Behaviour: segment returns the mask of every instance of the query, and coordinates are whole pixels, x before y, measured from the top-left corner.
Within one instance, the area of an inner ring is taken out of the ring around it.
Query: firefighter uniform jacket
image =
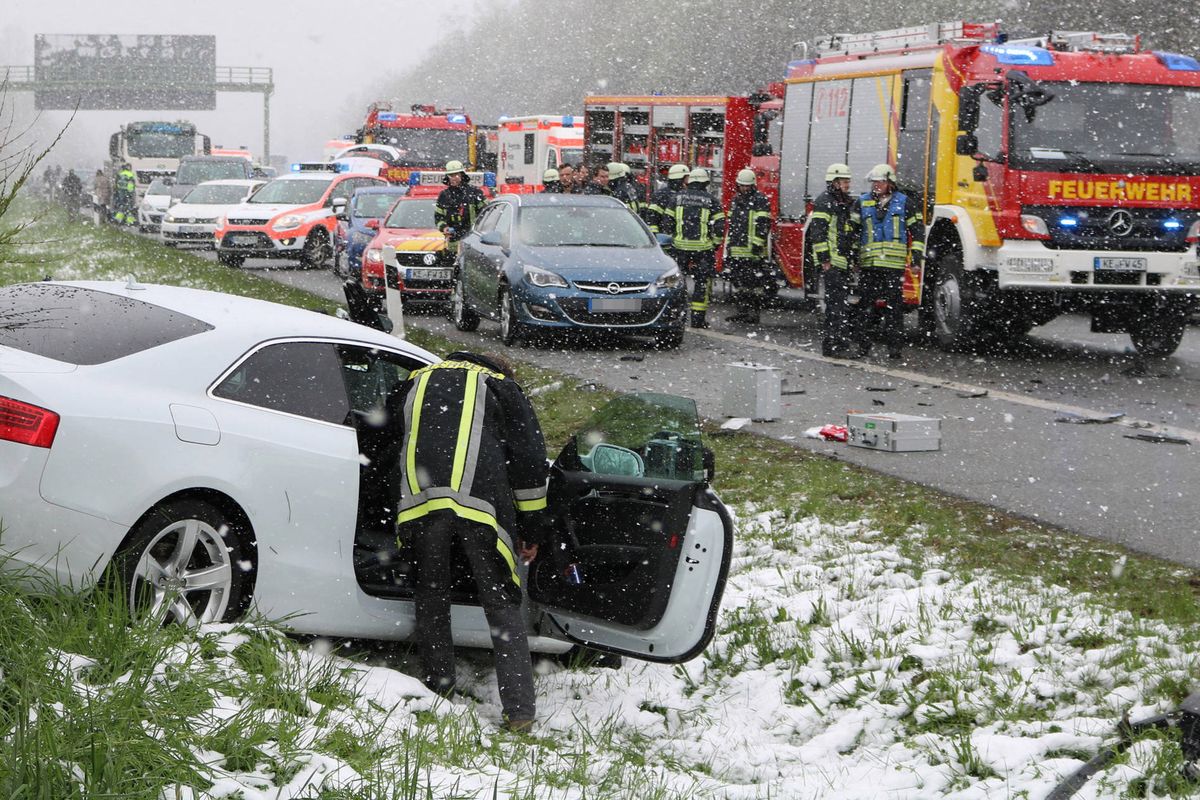
[[[547,499],[548,471],[545,444],[534,410],[516,382],[495,369],[465,360],[448,360],[413,371],[388,403],[389,427],[404,426],[400,448],[395,458],[400,488],[397,521],[403,541],[405,524],[414,524],[433,511],[446,511],[496,532],[496,549],[507,563],[514,583],[520,584],[516,569],[515,540],[541,544],[548,530]]]
[[[810,218],[807,233],[814,259],[818,265],[829,261],[834,268],[848,269],[855,256],[858,233],[859,217],[854,200],[847,195],[840,195],[828,190],[817,197]]]
[[[874,195],[869,191],[860,197],[858,203],[861,220],[861,266],[866,267],[876,267],[904,269],[911,249],[914,267],[921,264],[924,252],[924,227],[921,212],[914,200],[901,192],[893,192],[886,204],[880,204]]]
[[[727,237],[728,253],[729,258],[744,259],[762,258],[766,253],[766,247],[771,225],[770,203],[767,197],[757,190],[735,194],[730,206]]]
[[[435,223],[438,230],[444,232],[448,229],[453,229],[452,240],[456,241],[466,237],[487,200],[480,189],[465,183],[459,186],[449,186],[439,193],[435,207]]]
[[[623,203],[636,215],[640,215],[642,205],[636,186],[626,178],[621,177],[612,188],[612,195]]]
[[[643,210],[643,218],[653,233],[664,232],[664,218],[668,213],[672,213],[675,206],[675,198],[678,192],[682,190],[682,181],[670,181],[653,193],[649,202]]]
[[[675,196],[674,205],[663,218],[662,232],[673,236],[672,246],[676,251],[706,252],[715,250],[723,238],[725,215],[718,200],[702,186],[687,186]]]

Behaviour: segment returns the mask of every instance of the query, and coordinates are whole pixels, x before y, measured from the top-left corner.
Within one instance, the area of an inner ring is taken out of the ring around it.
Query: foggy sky
[[[441,37],[470,18],[479,0],[388,0],[372,3],[331,0],[243,0],[239,2],[184,0],[6,0],[0,19],[0,65],[32,66],[34,34],[171,34],[216,35],[217,66],[273,67],[275,90],[271,98],[271,151],[294,159],[319,158],[324,140],[355,130],[367,105],[388,82],[387,77],[415,65]],[[80,111],[50,161],[75,166],[98,166],[107,156],[108,137],[122,123],[143,119],[190,119],[217,144],[229,147],[245,145],[258,155],[262,148],[262,95],[257,93],[219,93],[216,111]],[[43,111],[37,129],[38,136],[51,136],[69,119],[69,112]],[[33,113],[32,92],[13,93],[19,117],[27,120]]]

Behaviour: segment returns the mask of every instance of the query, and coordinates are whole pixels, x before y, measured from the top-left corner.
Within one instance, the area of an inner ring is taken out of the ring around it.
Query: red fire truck
[[[765,120],[779,108],[782,84],[775,84],[776,96],[768,92],[745,96],[590,96],[584,100],[584,155],[588,164],[621,161],[640,171],[639,179],[648,184],[672,164],[684,163],[691,167],[704,167],[710,172],[714,188],[718,186],[723,206],[727,207],[734,192],[734,178],[739,170],[748,166],[756,144],[765,145]]]
[[[399,151],[398,163],[391,166],[383,177],[394,183],[405,183],[413,170],[444,169],[446,161],[459,160],[474,169],[476,148],[474,128],[470,119],[461,109],[440,109],[430,105],[412,105],[408,114],[393,111],[390,102],[371,103],[364,125],[356,132],[355,142],[361,144],[381,144],[393,146]]]
[[[1127,332],[1142,355],[1168,355],[1177,348],[1200,286],[1200,63],[1186,55],[1141,51],[1139,38],[1127,35],[1071,32],[1009,42],[996,25],[956,22],[864,34],[832,36],[820,42],[814,57],[789,64],[782,129],[772,143],[779,154],[777,166],[759,158],[761,172],[773,172],[779,188],[779,221],[772,240],[775,258],[791,284],[815,293],[816,274],[805,257],[804,230],[809,203],[824,189],[824,172],[829,163],[846,162],[855,176],[854,193],[866,191],[865,175],[876,162],[894,165],[902,190],[920,199],[927,227],[927,257],[923,275],[908,275],[905,300],[920,311],[921,324],[946,349],[963,349],[1018,336],[1066,311],[1089,313],[1095,332]]]

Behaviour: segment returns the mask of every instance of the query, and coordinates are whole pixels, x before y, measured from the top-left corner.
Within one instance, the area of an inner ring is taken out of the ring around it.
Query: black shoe
[[[745,322],[749,321],[747,313],[743,311],[738,311],[738,312],[725,318],[726,320],[732,322]]]
[[[704,329],[709,327],[706,320],[706,312],[702,311],[693,311],[691,315],[691,327],[694,328]]]
[[[903,357],[902,351],[898,349],[891,349],[888,353],[888,358],[895,360],[902,359]]]

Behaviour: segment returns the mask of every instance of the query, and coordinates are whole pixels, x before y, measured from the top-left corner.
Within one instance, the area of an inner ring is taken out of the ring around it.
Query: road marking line
[[[853,360],[830,358],[811,351],[765,341],[758,341],[742,336],[738,336],[705,329],[689,329],[688,333],[704,336],[711,339],[755,347],[798,357],[807,360],[835,365],[877,375],[882,375],[955,391],[970,393],[987,392],[987,397],[978,399],[996,399],[1028,407],[1059,412],[1066,412],[1085,417],[1093,418],[1105,416],[1108,412],[1067,404],[950,380],[944,380],[913,371],[885,367]],[[1200,432],[1127,416],[1109,424],[1182,438],[1200,445]]]

